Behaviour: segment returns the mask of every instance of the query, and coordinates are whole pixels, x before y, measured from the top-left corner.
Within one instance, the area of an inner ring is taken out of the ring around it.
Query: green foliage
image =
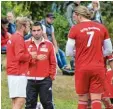
[[[2,1],[1,4],[1,13],[2,11],[1,15],[4,16],[6,16],[7,11],[13,11],[16,17],[19,16],[27,16],[31,18],[32,18],[33,21],[38,21],[44,18],[47,13],[50,12],[51,12],[51,6],[53,2],[53,1]],[[54,1],[55,2],[56,2],[59,7],[61,4],[61,10],[60,8],[59,13],[55,13],[56,18],[54,23],[55,31],[56,38],[58,42],[60,47],[63,48],[65,48],[65,44],[67,36],[69,30],[69,26],[67,20],[64,16],[65,11],[66,11],[63,7],[65,1]],[[112,32],[113,24],[113,1],[100,1],[101,12],[102,14],[102,18],[106,27],[108,28],[110,35],[113,41],[113,30]],[[81,5],[87,6],[90,2],[91,1],[83,1],[82,0]]]
[[[55,32],[55,36],[60,48],[64,49],[66,44],[67,36],[69,30],[69,26],[67,21],[66,18],[58,13],[55,13],[55,17],[56,17],[54,22]]]
[[[7,1],[5,2],[1,2],[1,14],[2,16],[6,16],[6,12],[12,8],[12,6],[11,1]]]
[[[13,8],[15,15],[16,16],[28,16],[31,12],[29,10],[28,11],[26,7],[23,11],[24,4],[17,4],[15,3],[16,6]]]
[[[109,2],[105,1],[103,2],[101,2],[101,10],[103,18],[104,23],[106,27],[107,28],[108,28],[109,33],[113,43],[113,1],[107,1]]]
[[[1,12],[2,16],[6,16],[7,12],[10,11],[14,12],[15,16],[27,16],[31,13],[28,9],[27,11],[27,8],[24,8],[24,3],[20,3],[11,1],[2,1],[1,4],[1,8],[2,14]]]

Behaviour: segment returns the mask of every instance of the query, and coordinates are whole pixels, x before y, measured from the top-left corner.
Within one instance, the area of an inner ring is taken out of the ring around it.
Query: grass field
[[[57,73],[56,79],[53,83],[53,94],[55,106],[56,108],[54,109],[77,109],[77,96],[75,92],[74,85],[74,77],[72,76],[65,76],[61,74],[60,70],[58,70],[58,75]],[[8,89],[7,84],[6,69],[5,71],[6,67],[6,60],[5,55],[2,55],[1,60],[3,62],[1,62],[3,66],[1,81],[2,86],[1,84],[2,91],[1,94],[2,95],[1,99],[2,103],[1,101],[1,106],[2,108],[0,109],[11,109],[11,101],[8,96]]]

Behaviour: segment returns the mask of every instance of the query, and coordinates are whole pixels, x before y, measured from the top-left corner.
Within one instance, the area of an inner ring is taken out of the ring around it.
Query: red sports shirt
[[[104,62],[102,49],[103,43],[104,40],[109,38],[109,36],[108,32],[105,27],[101,24],[91,21],[87,21],[89,22],[83,22],[74,26],[70,29],[70,31],[68,35],[68,37],[75,40],[76,56],[76,70],[78,67],[78,69],[83,68],[87,68],[91,69],[89,68],[100,67],[104,67]]]
[[[43,60],[38,60],[32,59],[29,64],[29,72],[27,73],[28,79],[32,78],[41,77],[47,77],[49,76],[53,79],[55,79],[56,73],[56,63],[57,65],[56,60],[56,56],[54,51],[54,47],[52,43],[51,42],[47,40],[43,40],[38,46],[38,47],[37,49],[36,45],[32,39],[31,39],[27,41],[26,42],[26,47],[27,47],[29,52],[36,52],[38,56],[39,55],[42,55],[40,54],[48,56],[47,57],[47,59]]]
[[[24,37],[19,34],[19,33],[15,33],[15,35],[14,33],[9,41],[8,40],[7,47],[7,75],[25,75],[27,73],[28,69],[28,63],[31,59],[31,57],[27,50],[26,45],[25,47],[25,43],[23,38]]]

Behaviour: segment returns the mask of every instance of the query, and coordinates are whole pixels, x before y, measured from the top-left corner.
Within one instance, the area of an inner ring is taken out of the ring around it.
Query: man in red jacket
[[[22,109],[23,106],[25,102],[26,93],[26,89],[27,81],[26,74],[28,70],[28,63],[32,58],[36,58],[36,55],[32,54],[30,55],[27,50],[25,46],[25,43],[23,37],[24,37],[24,33],[29,31],[29,26],[27,25],[29,20],[28,19],[24,17],[20,17],[20,18],[17,24],[17,29],[16,33],[13,34],[11,38],[8,42],[7,47],[7,67],[8,83],[9,91],[9,95],[12,100],[12,109]]]
[[[26,78],[28,79],[27,88],[26,108],[24,109],[36,109],[38,95],[40,99],[40,101],[42,104],[44,109],[54,109],[52,98],[52,80],[56,79],[55,78],[56,72],[56,60],[54,48],[53,44],[49,41],[43,38],[43,32],[41,23],[37,22],[36,21],[32,27],[32,38],[30,40],[26,41],[26,46],[28,49],[29,53],[33,52],[32,53],[37,55],[37,59],[32,59],[29,64],[29,70],[27,74],[28,77]]]

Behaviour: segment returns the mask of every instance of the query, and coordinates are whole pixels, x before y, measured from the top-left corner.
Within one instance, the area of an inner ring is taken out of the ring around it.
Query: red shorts
[[[97,68],[98,69],[87,70],[83,69],[85,70],[81,69],[82,70],[76,70],[75,75],[75,86],[77,94],[81,94],[92,93],[103,93],[105,89],[104,86],[105,73],[105,69],[101,69]]]
[[[106,97],[113,98],[113,85],[111,84],[112,72],[110,69],[108,72],[107,70],[105,82],[105,87],[106,89],[102,97]]]

